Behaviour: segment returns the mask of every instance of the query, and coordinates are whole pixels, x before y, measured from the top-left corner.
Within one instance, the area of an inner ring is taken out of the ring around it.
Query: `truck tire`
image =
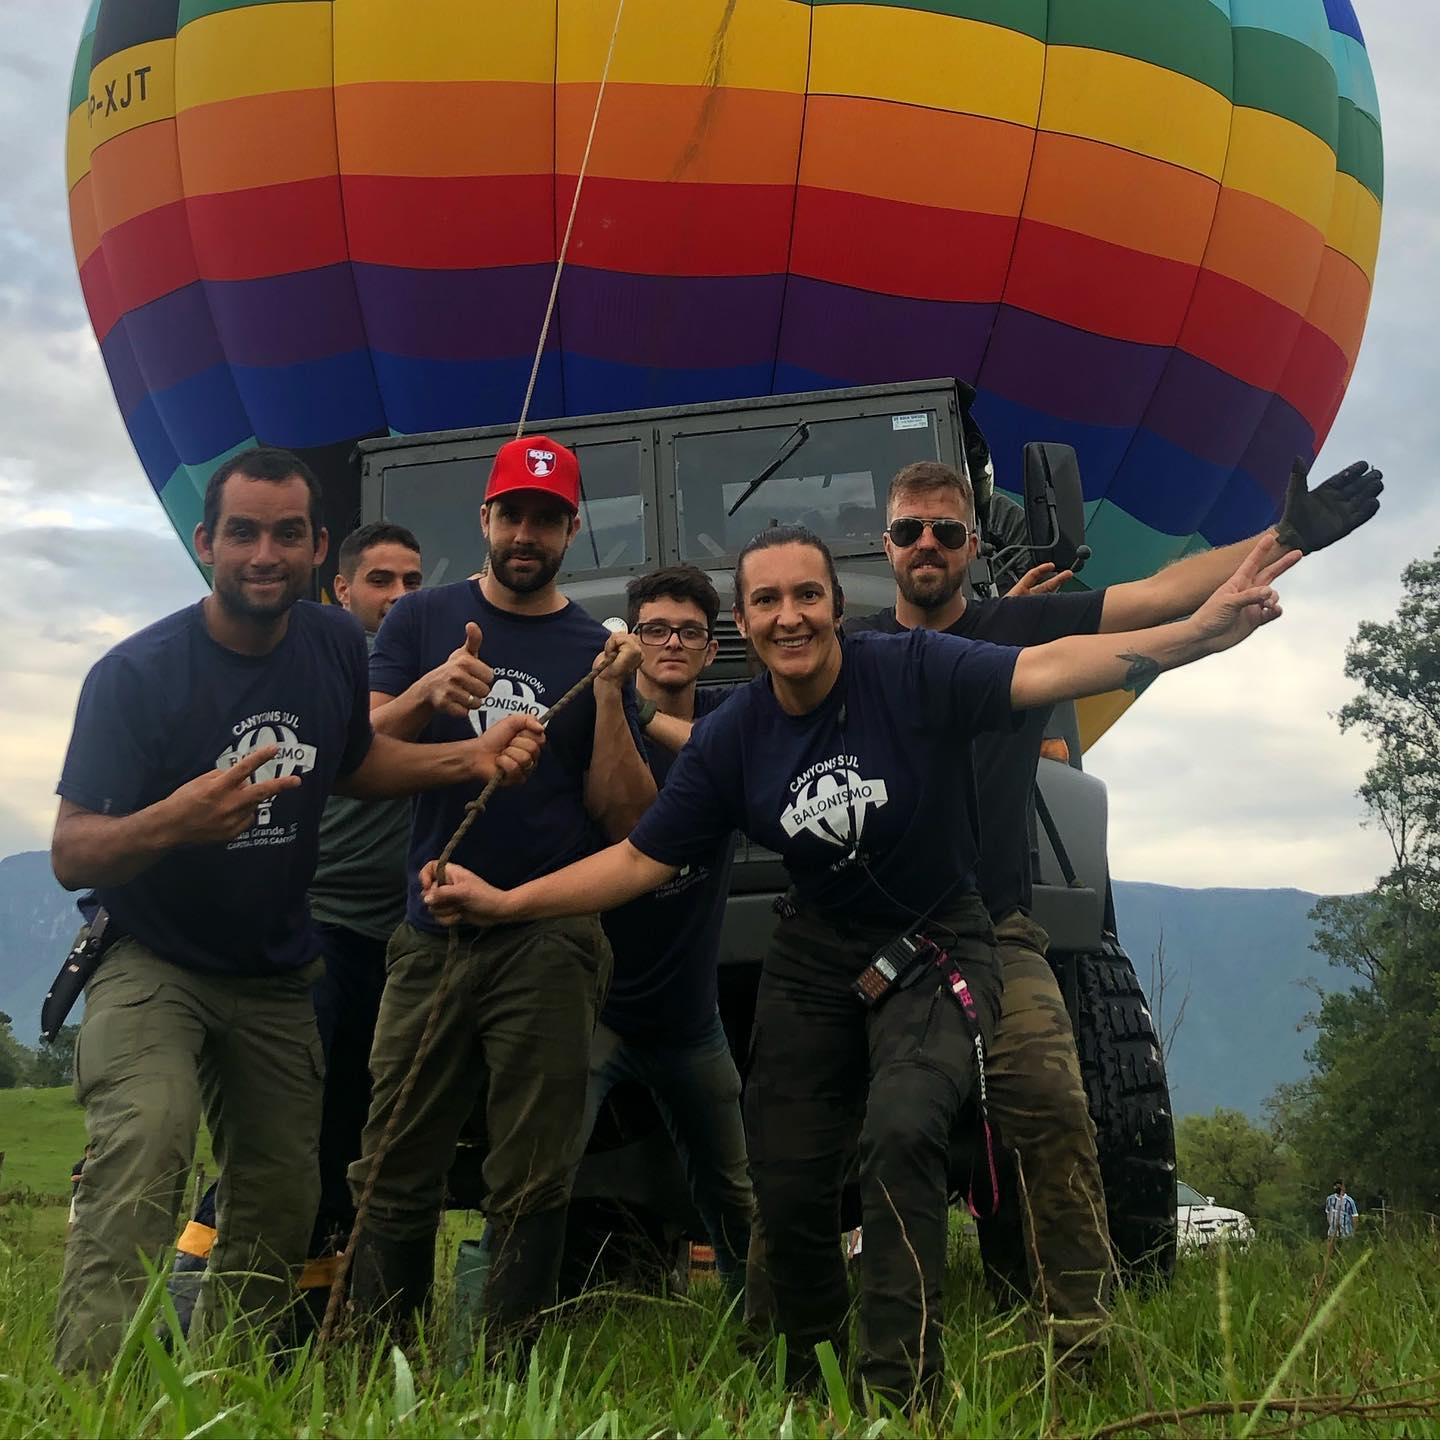
[[[1090,1111],[1097,1133],[1097,1149],[1107,1206],[1111,1239],[1124,1277],[1146,1283],[1168,1283],[1173,1274],[1176,1254],[1176,1173],[1174,1127],[1160,1041],[1132,963],[1119,944],[1107,936],[1100,953],[1052,957],[1072,1018]]]

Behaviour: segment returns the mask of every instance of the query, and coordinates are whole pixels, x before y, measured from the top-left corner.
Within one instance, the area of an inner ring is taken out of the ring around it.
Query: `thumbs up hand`
[[[424,698],[434,712],[458,718],[479,707],[489,693],[494,681],[494,670],[478,657],[484,639],[481,627],[473,621],[467,623],[464,640],[442,664],[423,677],[421,684]]]

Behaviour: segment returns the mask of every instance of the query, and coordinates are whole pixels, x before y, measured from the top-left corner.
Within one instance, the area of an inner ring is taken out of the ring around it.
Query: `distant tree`
[[[30,1054],[12,1033],[12,1017],[0,1010],[0,1090],[25,1085],[31,1062]]]
[[[1278,1131],[1299,1155],[1308,1181],[1322,1190],[1342,1175],[1355,1193],[1386,1191],[1399,1209],[1440,1211],[1440,1127],[1435,1120],[1435,1097],[1440,1094],[1440,558],[1412,563],[1403,573],[1404,596],[1394,621],[1362,623],[1347,653],[1346,673],[1362,690],[1338,715],[1342,730],[1356,729],[1376,745],[1376,758],[1358,792],[1391,846],[1393,864],[1368,895],[1323,898],[1311,912],[1317,926],[1314,948],[1354,979],[1346,989],[1321,994],[1308,1078],[1278,1091],[1271,1105]]]
[[[78,1025],[63,1025],[53,1043],[42,1037],[35,1051],[30,1069],[29,1084],[39,1088],[52,1088],[73,1083],[75,1046],[79,1030]]]
[[[1176,1125],[1177,1164],[1181,1178],[1207,1195],[1213,1195],[1217,1203],[1244,1211],[1250,1217],[1287,1222],[1294,1221],[1299,1204],[1296,1157],[1272,1132],[1257,1125],[1237,1110],[1219,1108],[1209,1115],[1185,1115]]]

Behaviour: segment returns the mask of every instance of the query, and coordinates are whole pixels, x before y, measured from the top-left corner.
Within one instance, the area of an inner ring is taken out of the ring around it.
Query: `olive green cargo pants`
[[[1049,943],[1045,930],[1016,910],[995,923],[995,932],[1003,982],[1000,1019],[987,1057],[990,1115],[1016,1163],[1017,1181],[997,1218],[979,1221],[981,1249],[995,1277],[1037,1302],[1053,1332],[1057,1355],[1090,1349],[1105,1318],[1111,1266],[1106,1208],[1091,1121],[1069,1014],[1045,954]]]
[[[584,1113],[591,1038],[609,981],[612,954],[596,916],[589,916],[462,930],[453,989],[373,1191],[366,1229],[387,1242],[415,1241],[435,1234],[458,1138],[477,1101],[481,1105],[488,1148],[483,1165],[489,1220],[507,1225],[527,1214],[564,1207],[569,1200],[571,1154]],[[358,1159],[348,1171],[357,1205],[374,1155],[416,1051],[446,957],[448,938],[406,924],[395,930],[387,955],[387,977],[371,1054],[373,1097]]]
[[[321,962],[281,975],[256,977],[192,971],[170,963],[130,938],[115,943],[88,985],[75,1059],[75,1094],[84,1106],[91,1149],[76,1196],[76,1218],[68,1236],[57,1313],[56,1366],[64,1372],[107,1369],[147,1283],[146,1261],[165,1274],[174,1248],[177,1218],[193,1157],[202,1104],[220,1169],[217,1204],[219,1234],[196,1315],[197,1335],[222,1319],[227,1294],[244,1314],[264,1315],[284,1306],[304,1258],[319,1199],[316,1164],[324,1064],[310,993]]]

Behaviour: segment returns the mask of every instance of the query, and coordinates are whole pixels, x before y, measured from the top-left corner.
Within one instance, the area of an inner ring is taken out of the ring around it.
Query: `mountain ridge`
[[[1188,985],[1190,997],[1167,1061],[1176,1114],[1233,1106],[1259,1119],[1264,1102],[1276,1084],[1300,1078],[1307,1071],[1303,1053],[1309,1042],[1304,1020],[1316,1001],[1303,982],[1325,975],[1326,961],[1309,949],[1314,930],[1307,914],[1319,896],[1294,888],[1259,890],[1223,886],[1192,890],[1149,882],[1114,881],[1118,929],[1163,1029],[1171,1023]],[[79,925],[74,896],[62,890],[51,874],[48,853],[31,851],[0,859],[0,1009],[14,1017],[14,1033],[23,1043],[34,1044],[38,1036],[40,1005]],[[1151,974],[1163,934],[1168,982],[1162,1004]]]

